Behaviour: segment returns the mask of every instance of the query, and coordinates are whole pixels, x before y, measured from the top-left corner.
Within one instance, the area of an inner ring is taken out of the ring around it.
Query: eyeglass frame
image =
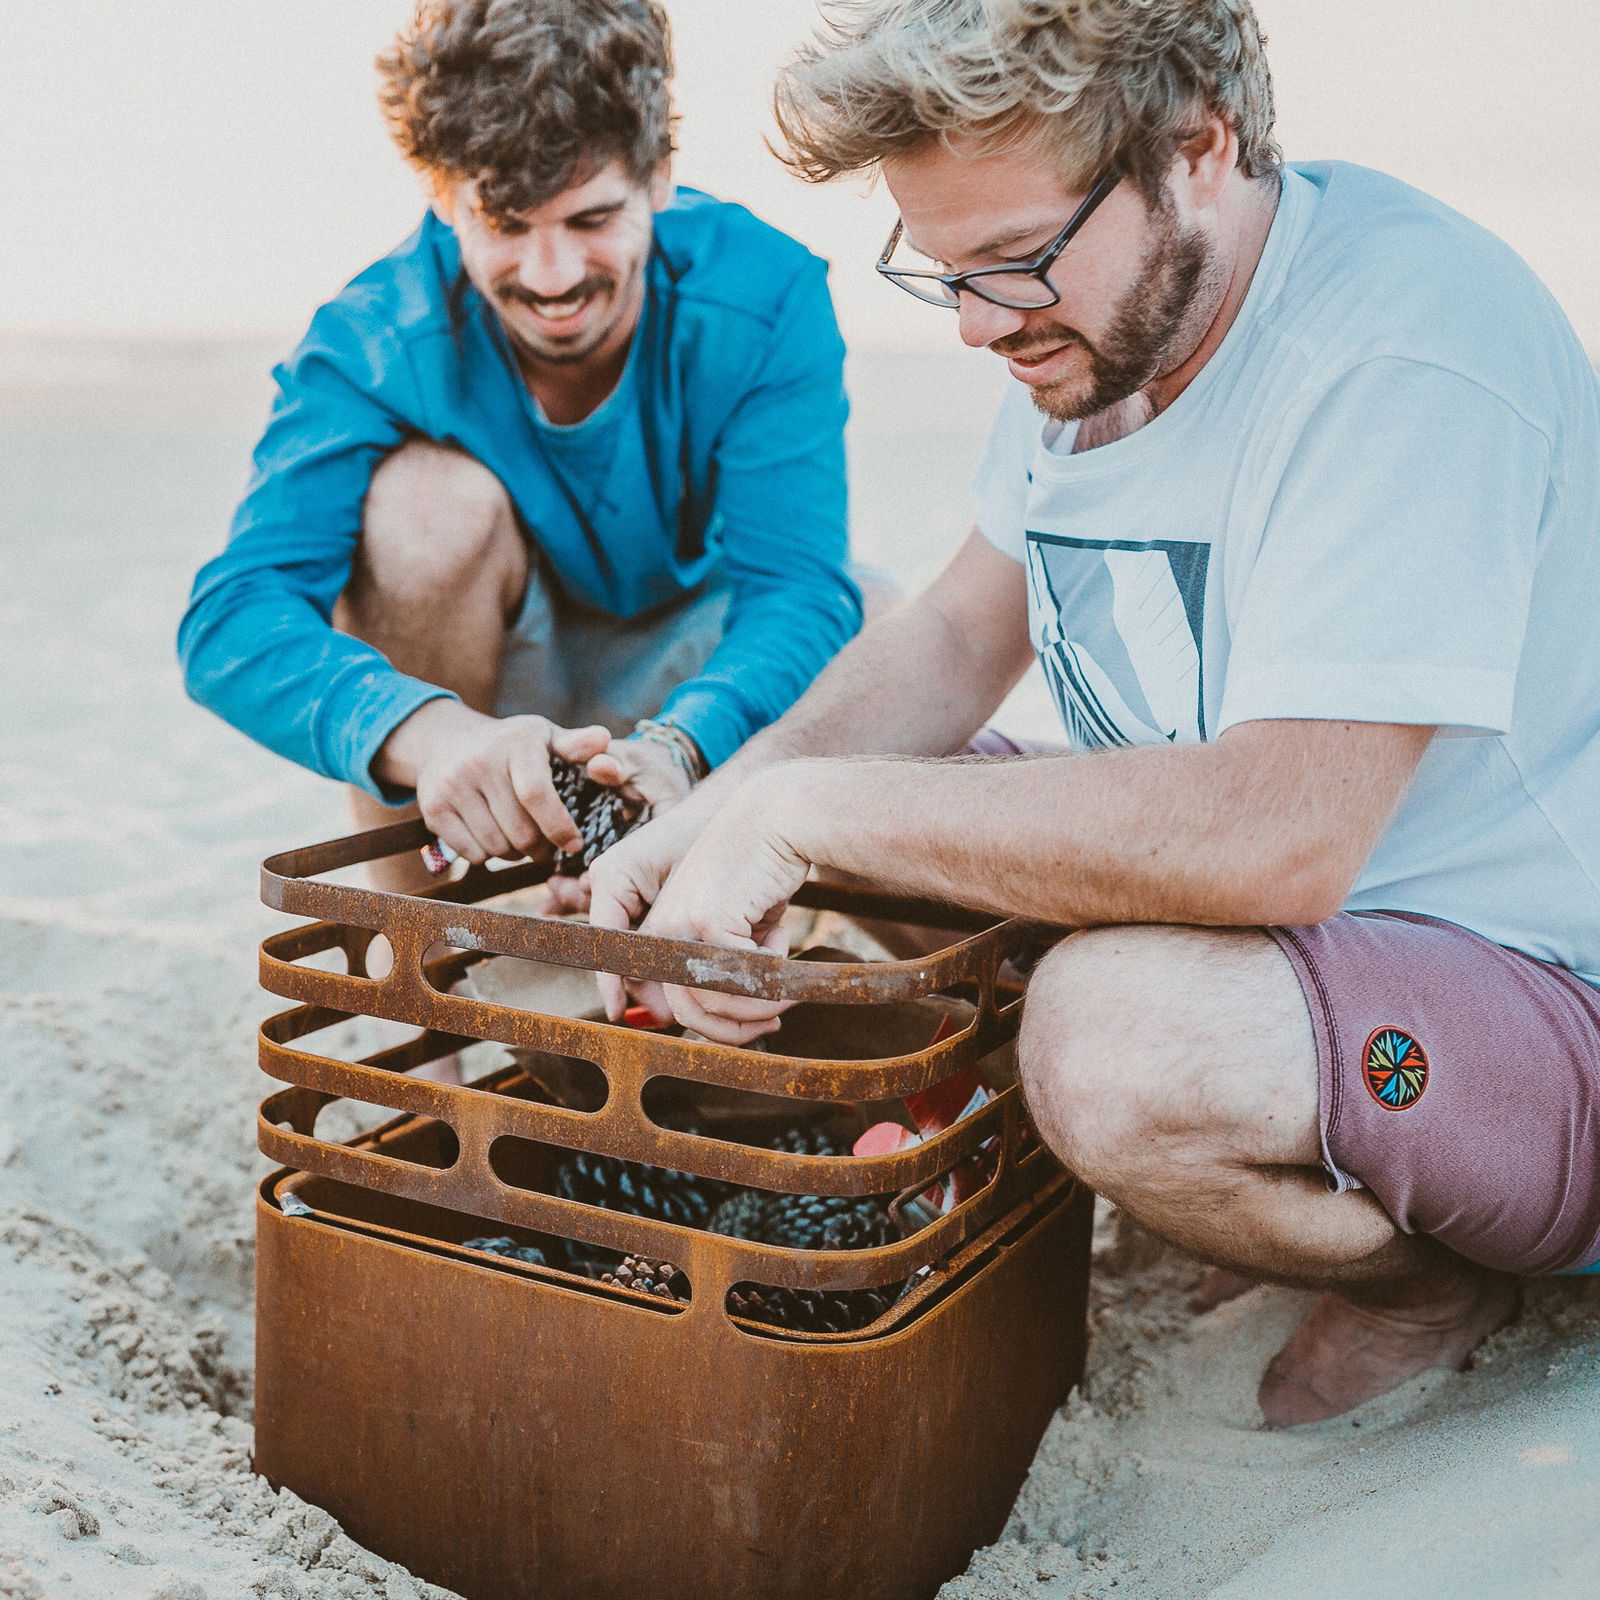
[[[1122,180],[1123,175],[1115,166],[1104,171],[1054,240],[1032,263],[1017,263],[953,273],[916,269],[891,268],[888,264],[904,232],[903,218],[899,218],[876,265],[877,272],[922,303],[958,311],[960,292],[971,292],[987,303],[1014,310],[1044,310],[1058,305],[1062,296],[1048,277],[1063,251]],[[1051,298],[1037,305],[1019,306],[996,300],[974,284],[973,280],[1003,274],[1035,278],[1048,290]],[[905,282],[906,278],[935,281],[945,286],[952,299],[932,300]]]

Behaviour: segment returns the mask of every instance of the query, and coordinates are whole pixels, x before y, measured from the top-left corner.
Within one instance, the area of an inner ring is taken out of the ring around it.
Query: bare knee
[[[426,440],[411,440],[385,458],[374,472],[365,502],[362,532],[352,590],[372,586],[391,599],[408,596],[433,599],[466,585],[494,584],[512,606],[527,582],[527,555],[508,493],[493,472],[467,453]]]
[[[1065,940],[1041,962],[1031,981],[1019,1045],[1019,1066],[1031,1111],[1043,1137],[1069,1167],[1095,1186],[1114,1193],[1118,1185],[1227,1148],[1253,1122],[1265,1124],[1260,1158],[1268,1161],[1301,1144],[1315,1117],[1315,1073],[1309,1021],[1292,972],[1273,944],[1257,931],[1125,925],[1087,931]],[[1265,1054],[1276,1037],[1277,1061],[1237,1073],[1236,1064]]]

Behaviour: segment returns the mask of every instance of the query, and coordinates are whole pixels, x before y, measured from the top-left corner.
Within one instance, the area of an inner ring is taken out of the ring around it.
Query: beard
[[[575,335],[562,338],[532,336],[512,324],[502,313],[500,320],[508,339],[520,357],[538,364],[553,366],[579,365],[593,355],[615,331],[619,317],[625,313],[628,296],[615,277],[596,273],[559,299],[581,298],[598,302],[601,313],[590,326]],[[552,301],[532,294],[513,281],[493,286],[488,298],[499,307],[523,306],[536,311]],[[634,280],[630,278],[628,286],[631,290]]]
[[[1030,388],[1034,406],[1057,422],[1078,422],[1126,401],[1182,362],[1175,358],[1187,332],[1199,337],[1204,330],[1193,328],[1199,308],[1212,300],[1218,277],[1213,250],[1201,230],[1181,231],[1169,197],[1164,194],[1156,212],[1157,225],[1135,283],[1119,302],[1107,331],[1096,344],[1075,330],[1059,328],[1021,333],[993,342],[990,348],[1002,356],[1024,358],[1059,346],[1065,338],[1086,352],[1089,374]]]

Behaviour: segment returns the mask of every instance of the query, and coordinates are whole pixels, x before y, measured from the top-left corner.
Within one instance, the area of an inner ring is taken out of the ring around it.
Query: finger
[[[621,1021],[629,1003],[623,981],[614,974],[599,972],[597,976],[602,1004],[607,1020],[614,1023]]]
[[[585,912],[590,905],[590,894],[587,874],[577,879],[554,875],[547,882],[550,911],[552,915],[570,915]]]
[[[637,749],[627,741],[618,740],[611,743],[608,748],[594,755],[587,763],[587,774],[596,781],[611,787],[622,787],[634,781],[643,769]]]
[[[517,853],[496,822],[482,793],[474,793],[455,801],[456,812],[472,836],[478,853],[462,851],[479,864],[490,858],[504,858]]]
[[[767,1022],[776,1018],[789,1008],[792,1002],[771,1000],[707,990],[695,990],[702,1010],[731,1022]]]
[[[592,926],[622,932],[630,931],[647,914],[648,905],[638,887],[626,874],[616,870],[597,870],[585,875],[590,885],[589,919]],[[598,972],[599,987],[608,1020],[618,1023],[631,1003],[646,1004],[659,1019],[666,1020],[671,1014],[657,985],[630,985],[620,976],[606,972]],[[651,988],[657,991],[654,995],[646,994]]]
[[[508,846],[507,852],[496,852],[506,859],[514,859],[531,854],[544,844],[545,838],[536,821],[530,816],[518,797],[508,773],[485,784],[483,792],[485,803]]]
[[[577,729],[552,728],[550,747],[554,752],[570,762],[581,765],[585,764],[605,750],[613,742],[610,730],[601,725],[591,725]]]
[[[789,1009],[792,1002],[773,1000],[754,996],[668,985],[664,996],[678,1020],[705,1033],[707,1024],[719,1029],[717,1038],[730,1031],[737,1031],[743,1040],[774,1031],[782,1014]],[[757,950],[755,941],[738,935],[726,935],[715,942],[728,949]],[[696,939],[696,930],[673,927],[672,937]],[[691,1023],[686,1018],[691,1011],[699,1020]],[[644,931],[655,932],[663,931],[652,928],[647,920]]]
[[[639,741],[614,741],[608,749],[589,761],[586,771],[594,781],[619,789],[626,799],[637,805],[664,808],[684,799],[692,786],[688,774],[672,754],[659,744],[652,745]]]
[[[621,741],[609,750],[604,750],[590,759],[584,771],[598,784],[605,784],[606,789],[623,789],[638,775],[638,761],[631,753],[625,760],[620,753]]]
[[[478,858],[473,851],[482,851],[483,846],[472,836],[472,832],[450,806],[440,806],[437,810],[430,805],[424,820],[435,838],[448,845],[457,857],[473,861]]]
[[[582,849],[584,841],[578,826],[555,792],[547,751],[541,743],[531,738],[519,743],[513,750],[508,763],[509,782],[519,805],[543,836],[564,852],[573,853]]]
[[[708,1009],[701,1002],[708,998],[707,992],[670,986],[666,989],[666,1001],[675,1020],[717,1043],[743,1045],[777,1031],[780,1025],[776,1018],[747,1021],[732,1020]]]
[[[628,1010],[638,1007],[648,1011],[658,1025],[664,1026],[674,1018],[662,985],[652,981],[624,979],[614,974],[599,973],[600,989],[608,1020],[620,1023]]]
[[[428,827],[460,857],[479,865],[488,859],[490,853],[458,811],[452,806],[429,807],[425,817]]]

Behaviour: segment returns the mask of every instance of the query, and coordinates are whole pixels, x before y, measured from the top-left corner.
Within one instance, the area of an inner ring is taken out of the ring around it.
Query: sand
[[[255,904],[254,863],[271,849],[340,831],[338,796],[187,706],[175,684],[169,643],[190,569],[218,539],[259,402],[259,372],[236,350],[197,348],[86,363],[60,351],[0,370],[0,529],[10,583],[0,601],[11,718],[0,767],[0,1595],[16,1600],[221,1600],[442,1595],[346,1539],[329,1518],[250,1474],[250,1242],[254,1105],[266,1086],[254,1069],[253,1023],[271,1007],[254,987],[254,943],[277,923]],[[1488,1343],[1469,1374],[1431,1374],[1346,1419],[1278,1435],[1262,1430],[1253,1395],[1262,1367],[1304,1309],[1304,1295],[1263,1288],[1200,1318],[1183,1308],[1197,1266],[1107,1217],[1098,1247],[1089,1379],[1049,1431],[1003,1540],[943,1590],[943,1600],[1333,1600],[1558,1600],[1600,1593],[1600,1284],[1535,1284],[1523,1319]],[[955,502],[977,433],[970,417],[943,433],[916,419],[898,434],[859,433],[869,552],[911,577],[937,560],[937,547],[908,541],[922,510]],[[859,387],[887,389],[912,370],[878,365]]]

